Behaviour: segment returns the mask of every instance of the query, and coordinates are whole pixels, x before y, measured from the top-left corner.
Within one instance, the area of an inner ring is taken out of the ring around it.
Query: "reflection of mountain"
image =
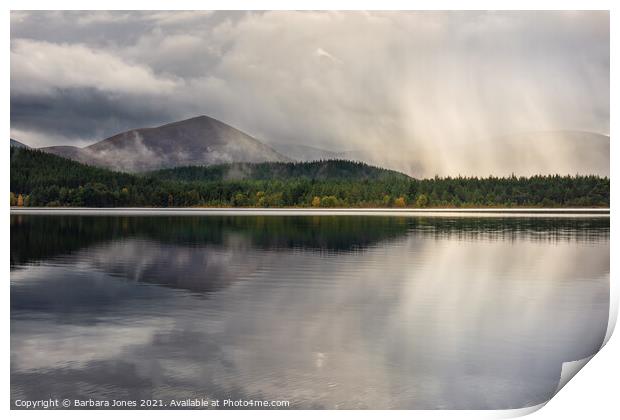
[[[110,242],[81,250],[75,255],[75,259],[88,261],[96,269],[120,278],[137,282],[154,284],[201,293],[215,292],[249,276],[270,259],[268,254],[262,253],[258,255],[260,251],[242,245],[242,250],[234,247],[209,245],[191,246],[174,244],[148,240],[132,239],[125,239]],[[242,243],[245,238],[239,238]]]
[[[302,250],[325,253],[348,253],[367,250],[383,242],[405,236],[462,239],[509,239],[526,236],[530,240],[570,239],[587,240],[589,235],[599,239],[609,236],[609,219],[552,218],[548,219],[524,218],[499,219],[455,218],[349,217],[270,217],[266,216],[238,217],[185,217],[33,216],[11,215],[11,265],[13,269],[53,259],[64,261],[69,257],[88,262],[89,270],[99,271],[137,282],[162,285],[199,293],[215,292],[251,275],[278,255],[277,250]]]

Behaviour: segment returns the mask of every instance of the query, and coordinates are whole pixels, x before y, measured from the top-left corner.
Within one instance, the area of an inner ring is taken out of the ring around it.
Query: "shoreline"
[[[136,207],[118,208],[90,208],[78,207],[70,208],[28,207],[11,207],[10,213],[17,215],[84,215],[101,216],[112,215],[135,216],[277,216],[378,216],[425,217],[589,217],[610,218],[610,208],[479,208],[457,209],[427,209],[361,208],[324,208],[320,209],[310,208],[140,208]]]

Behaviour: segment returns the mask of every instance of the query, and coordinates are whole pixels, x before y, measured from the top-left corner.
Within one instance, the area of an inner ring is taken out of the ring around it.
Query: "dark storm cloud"
[[[403,170],[419,167],[419,175],[498,172],[497,165],[521,149],[534,147],[530,161],[519,164],[525,172],[547,170],[563,145],[560,141],[540,146],[508,141],[514,133],[557,130],[578,130],[609,134],[609,13],[601,12],[231,12],[11,12],[11,74],[12,138],[37,146],[56,144],[84,144],[128,128],[155,125],[201,114],[211,115],[266,141],[296,143],[338,150],[362,149]],[[568,157],[564,167],[570,168],[580,156]],[[472,157],[465,157],[472,150],[480,150]]]
[[[127,95],[123,97],[106,93],[93,88],[63,88],[56,91],[53,97],[32,95],[17,95],[11,98],[11,122],[14,127],[36,127],[44,134],[50,134],[52,138],[81,139],[87,138],[100,139],[111,136],[119,132],[144,126],[156,125],[163,120],[171,120],[184,117],[184,115],[174,113],[174,109],[169,109],[162,101],[144,101],[138,98]]]

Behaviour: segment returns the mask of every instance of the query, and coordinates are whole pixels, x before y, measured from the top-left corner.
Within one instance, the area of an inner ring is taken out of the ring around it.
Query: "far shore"
[[[190,215],[197,216],[332,216],[336,215],[345,216],[414,216],[437,217],[610,217],[610,208],[458,208],[363,208],[200,208],[196,207],[186,208],[138,208],[134,207],[122,208],[60,207],[11,207],[11,214],[40,215],[100,215],[151,216],[186,216]]]

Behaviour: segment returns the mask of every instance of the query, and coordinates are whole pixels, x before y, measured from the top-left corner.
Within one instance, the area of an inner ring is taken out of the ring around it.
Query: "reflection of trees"
[[[574,239],[585,240],[609,236],[609,218],[471,218],[417,217],[413,218],[369,216],[211,216],[207,217],[195,216],[44,216],[12,215],[11,220],[11,265],[27,263],[69,253],[97,243],[133,237],[150,239],[164,243],[189,246],[222,245],[235,246],[246,246],[261,249],[280,249],[295,248],[339,252],[362,250],[377,243],[410,234],[440,237],[507,239],[526,236],[531,239],[550,240]]]
[[[414,229],[418,235],[424,234],[436,237],[447,237],[455,239],[473,239],[510,240],[520,238],[549,241],[562,240],[572,240],[585,241],[609,238],[609,218],[605,217],[598,218],[578,217],[465,217],[448,218],[444,217],[418,217],[411,220],[410,228]]]
[[[229,242],[234,238],[236,246],[246,246],[261,249],[295,248],[341,252],[361,250],[375,243],[405,235],[409,226],[405,218],[321,216],[285,217],[261,216],[227,217],[201,217],[197,216],[181,217],[77,216],[36,216],[14,215],[11,219],[11,264],[21,264],[70,253],[97,243],[127,238],[144,238],[164,243],[191,246],[214,245],[233,245]]]

